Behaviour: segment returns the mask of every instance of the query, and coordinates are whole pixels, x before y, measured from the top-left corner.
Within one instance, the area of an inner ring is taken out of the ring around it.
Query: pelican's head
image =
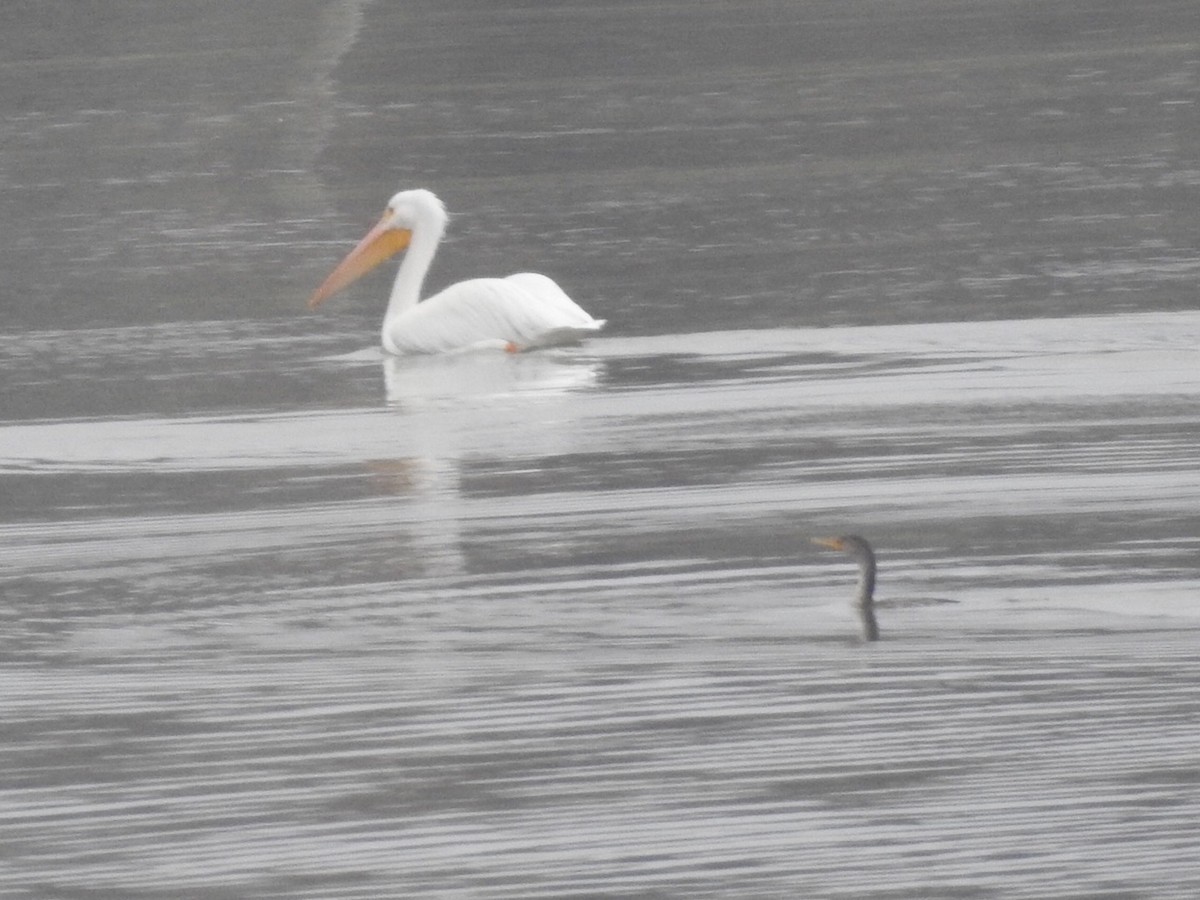
[[[444,230],[447,216],[443,203],[434,193],[425,189],[413,189],[398,192],[390,199],[385,214],[385,219],[390,215],[395,228],[414,230],[418,227],[434,227],[439,231]]]
[[[308,301],[309,308],[314,309],[331,296],[348,286],[385,261],[409,246],[414,232],[430,233],[435,242],[441,237],[447,218],[443,204],[432,192],[423,188],[397,192],[391,199],[379,221],[336,267]]]

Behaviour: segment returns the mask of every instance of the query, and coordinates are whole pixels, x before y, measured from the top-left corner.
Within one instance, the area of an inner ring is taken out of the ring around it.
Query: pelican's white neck
[[[419,202],[425,199],[419,196],[411,205],[410,227],[412,234],[409,245],[397,271],[384,320],[383,327],[386,334],[389,324],[396,318],[416,306],[419,301],[423,284],[445,229],[447,217],[439,201],[429,194],[430,202]],[[423,191],[410,194],[427,194]]]

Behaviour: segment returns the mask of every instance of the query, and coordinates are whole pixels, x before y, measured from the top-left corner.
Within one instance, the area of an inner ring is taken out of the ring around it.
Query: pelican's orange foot
[[[515,342],[510,341],[505,344],[505,351],[509,353],[515,353],[520,352],[520,348]]]

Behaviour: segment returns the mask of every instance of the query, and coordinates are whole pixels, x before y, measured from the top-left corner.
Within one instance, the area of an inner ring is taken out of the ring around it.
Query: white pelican
[[[879,631],[874,611],[874,591],[876,572],[876,562],[872,547],[866,539],[857,535],[846,535],[833,538],[815,538],[812,543],[847,553],[857,561],[860,571],[855,600],[855,605],[862,624],[864,640],[871,642],[879,640]]]
[[[429,190],[418,189],[399,192],[391,198],[381,219],[331,273],[308,302],[310,310],[403,249],[408,249],[397,273],[382,326],[382,345],[390,354],[433,353],[491,347],[514,351],[577,342],[605,325],[582,309],[550,278],[536,273],[518,273],[505,278],[480,278],[459,282],[420,302],[421,287],[446,226],[447,216],[442,202]]]

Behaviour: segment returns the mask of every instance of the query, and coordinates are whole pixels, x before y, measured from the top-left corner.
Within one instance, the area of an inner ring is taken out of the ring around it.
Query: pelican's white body
[[[577,342],[602,328],[605,321],[595,319],[571,300],[551,278],[535,273],[520,273],[504,278],[480,278],[459,282],[423,301],[409,303],[405,297],[398,304],[395,287],[381,330],[383,348],[392,354],[453,352],[458,350],[491,348],[521,350]],[[413,257],[411,249],[397,276],[397,286]],[[417,234],[414,230],[413,245],[417,244]]]

